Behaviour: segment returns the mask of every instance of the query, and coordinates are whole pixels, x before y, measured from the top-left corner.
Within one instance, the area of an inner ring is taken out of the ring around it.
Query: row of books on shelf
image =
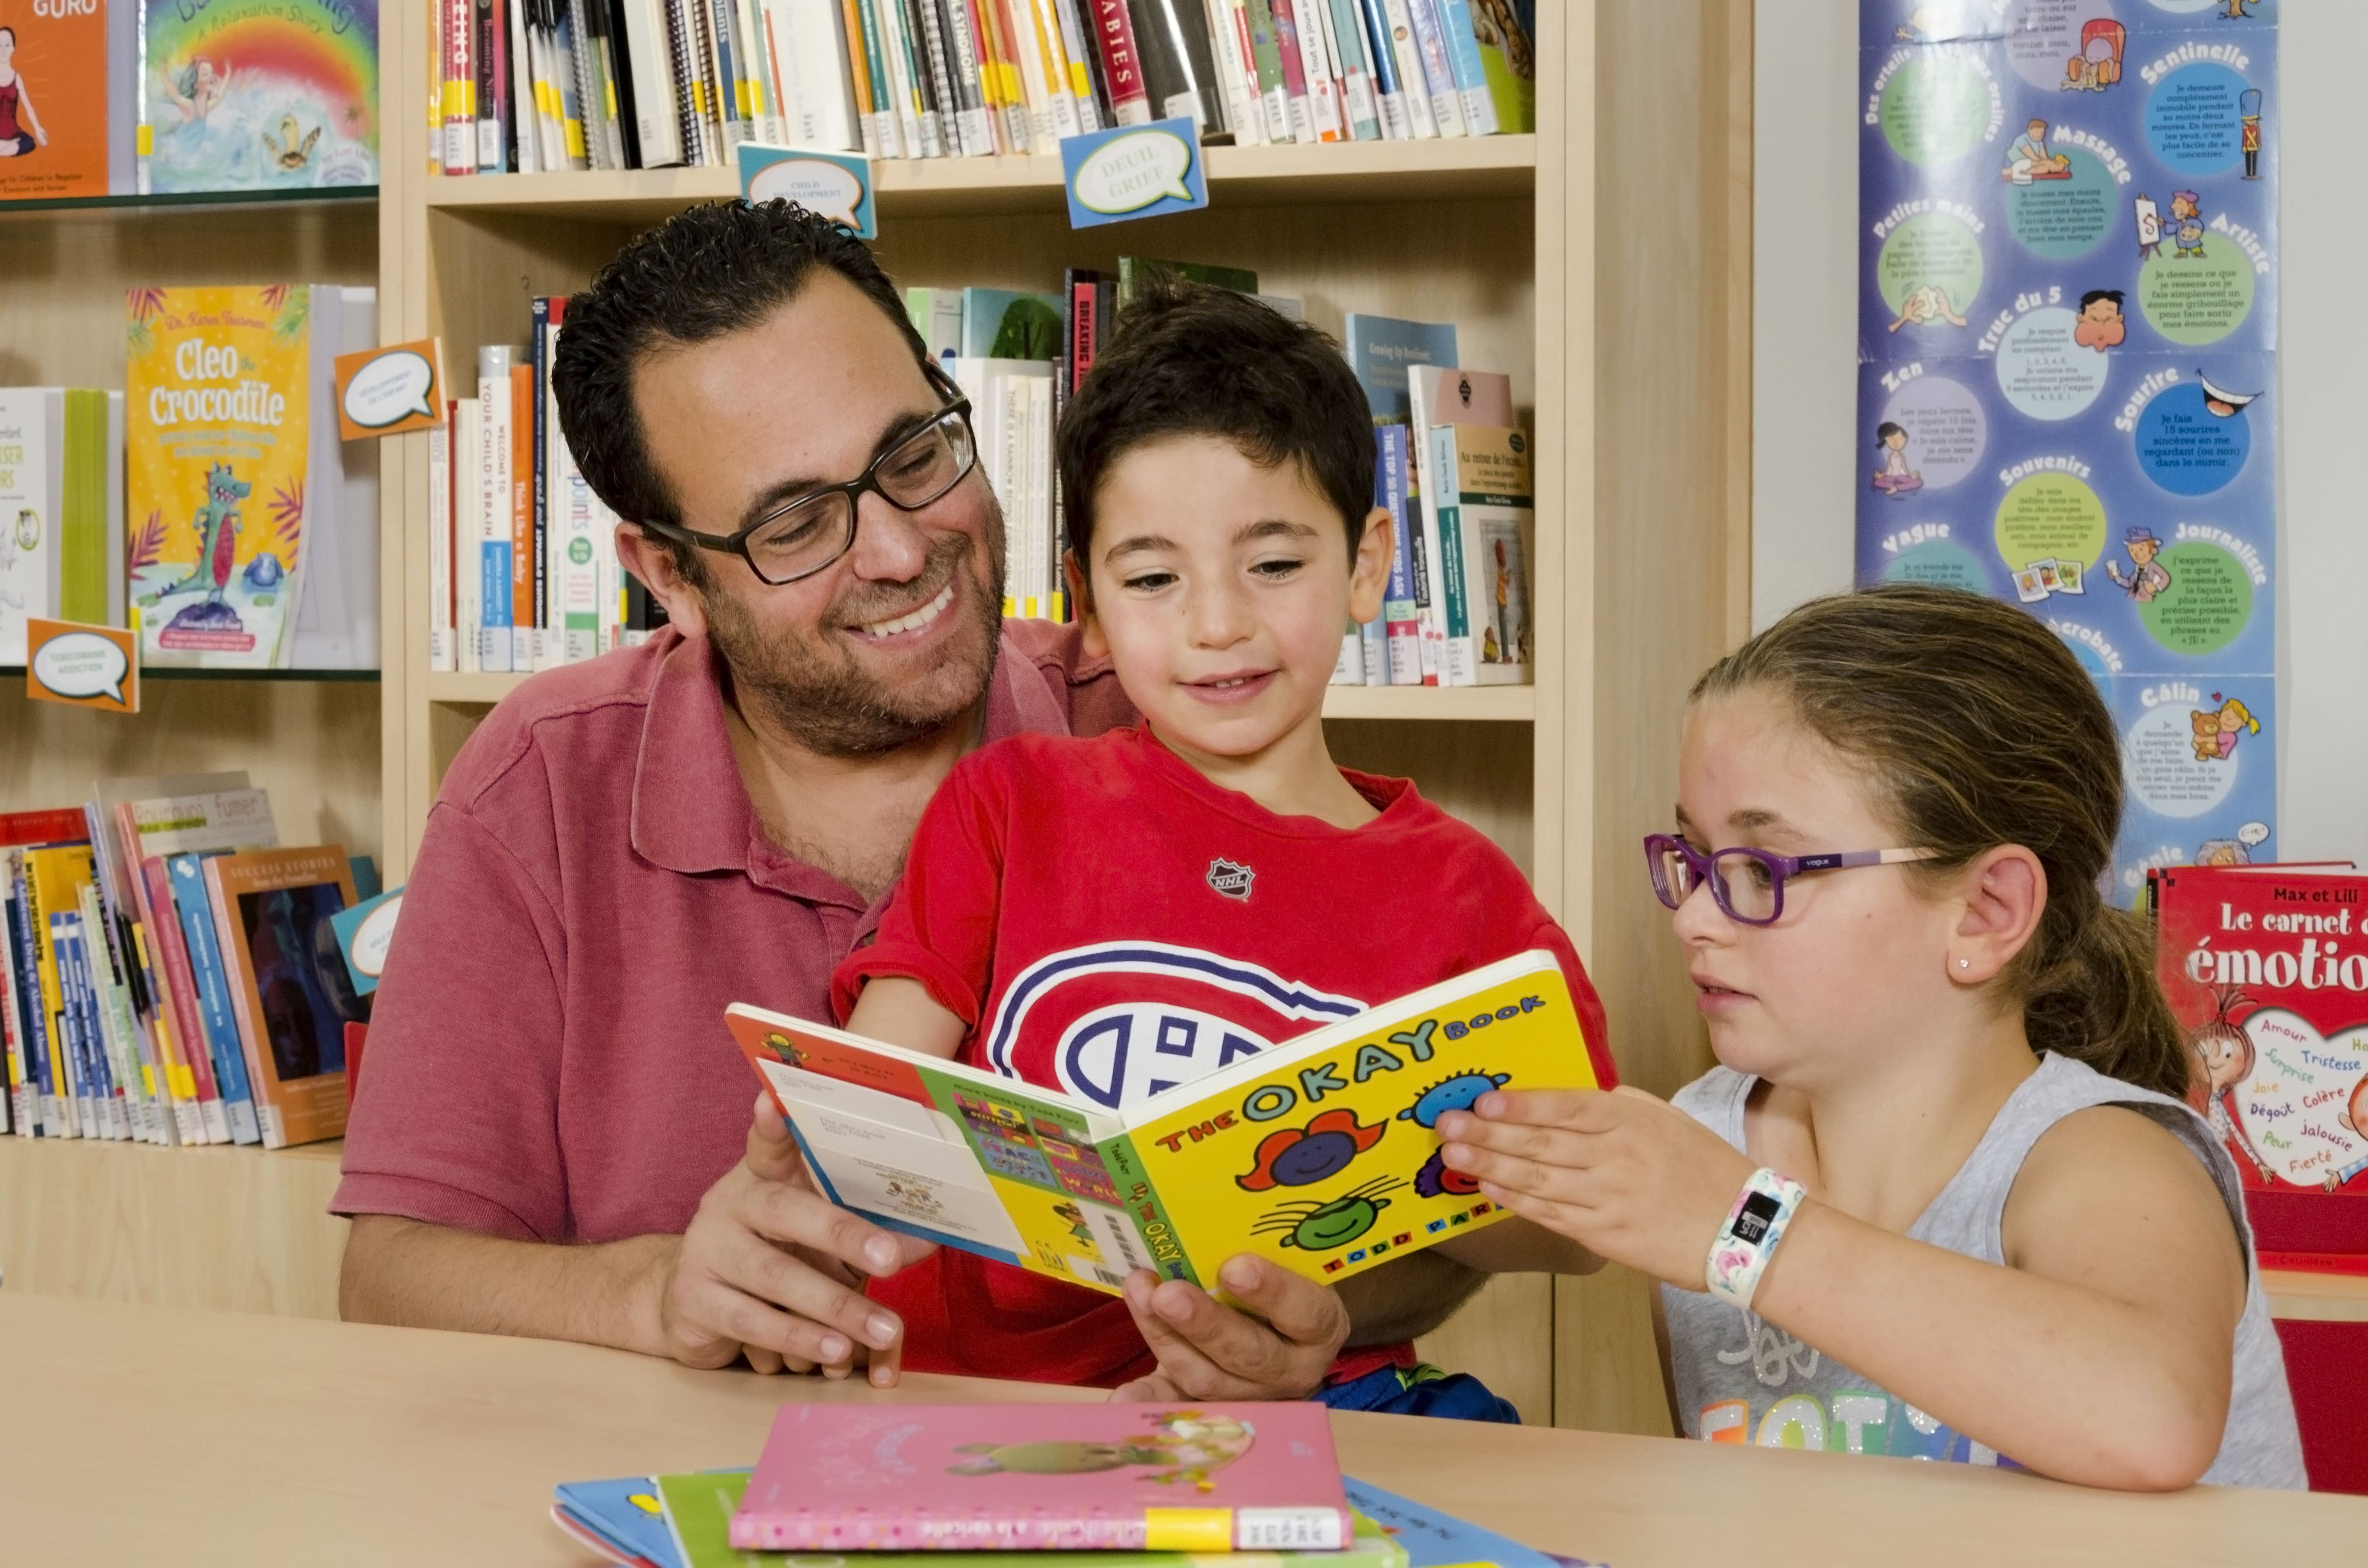
[[[6,1035],[8,1128],[19,1136],[134,1141],[166,1146],[237,1142],[276,1148],[343,1134],[347,1026],[367,1024],[368,1004],[350,976],[332,919],[377,895],[375,868],[336,845],[281,848],[268,798],[241,772],[98,780],[85,806],[0,815],[0,1035]]]
[[[140,628],[143,665],[210,668],[375,669],[379,662],[379,489],[376,442],[341,442],[335,400],[334,358],[377,342],[375,289],[278,285],[250,288],[134,289],[127,297],[125,391],[0,387],[0,665],[23,665],[29,617]]]
[[[1390,509],[1395,530],[1395,563],[1383,617],[1345,634],[1336,684],[1470,686],[1530,680],[1530,562],[1533,549],[1529,437],[1519,426],[1506,374],[1459,368],[1454,325],[1350,312],[1345,344],[1380,430],[1374,505]],[[481,347],[475,396],[451,402],[446,429],[429,432],[430,669],[526,674],[638,643],[666,615],[614,553],[615,517],[587,485],[559,426],[550,370],[565,322],[565,296],[534,299],[528,345]],[[1303,312],[1298,298],[1260,292],[1254,269],[1128,256],[1111,272],[1070,268],[1058,293],[976,287],[907,289],[906,313],[928,351],[970,401],[979,463],[1005,517],[1005,614],[1030,619],[1070,619],[1061,565],[1067,548],[1053,443],[1061,415],[1138,290],[1165,277],[1240,290],[1294,318]],[[1426,470],[1441,477],[1427,493],[1418,477]]]
[[[1531,130],[1534,119],[1534,0],[435,0],[427,8],[438,78],[429,104],[435,171],[446,175],[725,165],[742,142],[916,159],[1053,153],[1061,138],[1120,125],[1190,117],[1206,139],[1249,144],[1475,136]]]
[[[0,199],[73,199],[130,195],[372,187],[378,182],[379,0],[43,0],[9,8],[0,51],[0,142],[14,152],[0,160]]]

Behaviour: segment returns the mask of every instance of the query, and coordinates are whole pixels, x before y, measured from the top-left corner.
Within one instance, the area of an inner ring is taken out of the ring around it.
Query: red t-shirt
[[[1356,830],[1269,812],[1247,796],[1214,785],[1140,726],[1086,740],[1024,734],[977,752],[957,766],[922,816],[901,888],[882,917],[876,940],[839,966],[833,1002],[844,1018],[866,979],[909,976],[971,1027],[959,1060],[1115,1108],[1201,1075],[1233,1059],[1533,947],[1554,952],[1565,970],[1600,1082],[1614,1082],[1600,1003],[1565,936],[1540,904],[1517,867],[1486,837],[1422,799],[1410,781],[1342,772],[1382,815]],[[1108,1385],[1148,1371],[1153,1363],[1122,1301],[950,1249],[870,1289],[910,1324],[908,1366],[981,1374],[1013,1362],[1058,1365],[1058,1381]]]
[[[430,812],[381,985],[332,1211],[389,1214],[524,1241],[585,1244],[685,1230],[705,1191],[741,1159],[758,1084],[725,1028],[724,1008],[738,1000],[807,1017],[826,1017],[831,971],[876,920],[877,903],[768,840],[739,775],[726,724],[723,665],[709,641],[666,629],[642,646],[537,676],[501,703],[461,750]],[[1025,731],[1095,733],[1134,717],[1106,661],[1083,659],[1076,627],[1007,621],[985,719],[989,739]],[[1021,1360],[998,1369],[1017,1379],[1049,1375]]]

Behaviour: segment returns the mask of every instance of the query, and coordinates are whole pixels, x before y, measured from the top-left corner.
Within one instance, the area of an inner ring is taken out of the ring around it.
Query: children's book
[[[801,1568],[812,1560],[784,1551],[732,1547],[728,1528],[749,1484],[749,1471],[739,1470],[641,1478],[626,1483],[624,1509],[638,1513],[644,1498],[660,1504],[660,1542],[649,1542],[636,1519],[611,1505],[594,1513],[596,1534],[614,1528],[616,1543],[635,1555],[619,1560],[682,1568]],[[1229,1551],[1223,1556],[1225,1568],[1409,1568],[1408,1553],[1381,1526],[1351,1510],[1351,1540],[1340,1551]],[[998,1551],[996,1568],[1192,1568],[1208,1562],[1213,1554],[1170,1551]],[[864,1553],[861,1568],[944,1568],[950,1560],[943,1551]]]
[[[1408,369],[1420,365],[1452,366],[1457,362],[1457,335],[1453,324],[1432,324],[1350,312],[1345,318],[1345,352],[1365,392],[1375,423],[1406,423],[1412,415]]]
[[[131,597],[142,613],[142,663],[219,667],[285,666],[305,554],[313,290],[299,286],[131,290],[128,299],[127,351]]]
[[[202,6],[182,0],[145,0],[142,40],[139,183],[142,194],[375,185],[379,179],[379,0],[212,0]]]
[[[1183,281],[1254,295],[1258,292],[1258,273],[1252,269],[1179,261],[1121,256],[1119,262],[1114,303],[1121,315],[1134,300],[1156,285]]]
[[[108,76],[110,14],[140,0],[74,0],[73,4],[12,5],[0,17],[9,36],[1,41],[0,75],[0,146],[9,146],[10,155],[0,156],[0,201],[45,199],[100,198],[109,194],[109,93],[123,93]]]
[[[1531,677],[1531,637],[1528,562],[1533,551],[1532,468],[1529,437],[1518,428],[1452,423],[1432,430],[1433,486],[1442,553],[1448,562],[1449,613],[1447,656],[1451,685],[1525,684]]]
[[[1279,1402],[1172,1410],[1151,1404],[786,1404],[780,1409],[727,1533],[731,1546],[804,1552],[933,1551],[1338,1551],[1353,1535],[1324,1405]]]
[[[205,857],[188,852],[150,861],[165,874],[165,896],[177,921],[184,973],[171,983],[188,985],[199,1037],[205,1041],[205,1056],[214,1079],[225,1130],[233,1142],[248,1145],[261,1142],[261,1131],[203,868]]]
[[[345,1024],[368,1021],[368,1010],[352,988],[330,921],[358,900],[347,855],[339,845],[250,852],[209,858],[202,865],[216,923],[225,976],[250,1080],[264,1147],[276,1148],[342,1136],[346,1126]]]
[[[1476,685],[1476,619],[1467,590],[1468,573],[1460,534],[1442,527],[1442,510],[1452,512],[1458,504],[1452,476],[1439,475],[1440,483],[1420,483],[1420,474],[1438,469],[1444,451],[1435,436],[1441,427],[1456,425],[1509,426],[1515,424],[1509,377],[1502,373],[1458,369],[1449,365],[1410,364],[1406,369],[1411,433],[1412,483],[1417,494],[1430,610],[1426,625],[1440,685]]]
[[[1057,294],[982,288],[966,288],[960,290],[962,323],[960,350],[961,357],[1050,361],[1061,352],[1064,301]],[[931,301],[933,316],[938,306]]]
[[[57,388],[0,388],[0,665],[24,665],[28,658],[28,619],[60,618],[62,551],[59,540],[63,483],[63,395]]]
[[[2368,879],[2346,867],[2248,866],[2246,844],[2234,839],[2203,846],[2212,863],[2160,869],[2149,878],[2158,930],[2161,983],[2191,1040],[2191,1099],[2230,1149],[2246,1186],[2248,1210],[2263,1266],[2368,1273]]]
[[[1113,1294],[1139,1267],[1214,1290],[1221,1262],[1245,1251],[1326,1284],[1504,1217],[1466,1176],[1444,1168],[1436,1120],[1495,1087],[1599,1087],[1568,990],[1552,954],[1531,950],[1253,1054],[1118,1112],[1069,1095],[740,1004],[728,1010],[729,1028],[782,1108],[812,1169],[833,1200],[898,1230]]]

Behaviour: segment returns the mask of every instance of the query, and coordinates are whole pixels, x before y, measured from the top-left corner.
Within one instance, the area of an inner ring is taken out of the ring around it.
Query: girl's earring
[[[1970,961],[1968,959],[1961,958],[1957,960],[1958,967],[1962,970],[1970,969]]]

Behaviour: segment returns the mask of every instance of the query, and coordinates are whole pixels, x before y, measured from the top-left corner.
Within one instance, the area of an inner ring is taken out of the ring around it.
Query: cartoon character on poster
[[[1906,454],[1909,436],[1904,426],[1895,421],[1884,421],[1877,428],[1877,444],[1882,455],[1883,466],[1873,473],[1873,487],[1897,499],[1924,487],[1921,474],[1908,466]]]
[[[2140,604],[2151,602],[2171,585],[2172,577],[2157,560],[2163,542],[2148,527],[2137,526],[2125,530],[2124,548],[2134,566],[2131,574],[2124,578],[2119,562],[2107,562],[2107,575]]]
[[[2223,700],[2219,692],[2211,694],[2218,706],[2210,710],[2194,711],[2191,714],[2195,734],[2195,751],[2198,761],[2226,761],[2232,756],[2243,733],[2260,734],[2261,724],[2240,699],[2231,696]]]
[[[2368,1170],[2368,1071],[2346,1084],[2325,1081],[2341,1049],[2360,1055],[2368,1042],[2357,1028],[2330,1040],[2305,1019],[2281,1007],[2256,1007],[2239,1020],[2235,1014],[2252,1000],[2235,985],[2214,990],[2215,1012],[2192,1037],[2190,1068],[2212,1128],[2226,1145],[2243,1153],[2263,1181],[2335,1191]],[[2297,1073],[2295,1060],[2312,1064]]]
[[[2118,290],[2089,290],[2081,296],[2074,335],[2076,344],[2101,354],[2124,343],[2127,334],[2127,323],[2123,313],[2124,291]]]
[[[2101,92],[2120,82],[2127,31],[2124,25],[2109,17],[2094,17],[2084,22],[2079,52],[2067,60],[2066,80],[2058,85],[2062,90]]]

